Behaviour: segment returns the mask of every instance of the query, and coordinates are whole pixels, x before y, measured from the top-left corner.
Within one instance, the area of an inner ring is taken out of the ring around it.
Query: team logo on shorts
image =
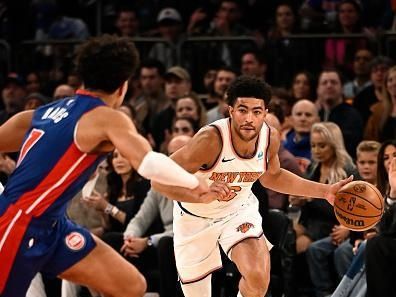
[[[85,238],[81,233],[77,232],[72,232],[66,236],[65,239],[66,246],[71,250],[74,251],[78,251],[82,249],[85,245]]]
[[[239,226],[238,226],[236,230],[239,232],[246,233],[249,229],[254,228],[254,225],[251,223],[247,222],[245,223],[244,223]]]

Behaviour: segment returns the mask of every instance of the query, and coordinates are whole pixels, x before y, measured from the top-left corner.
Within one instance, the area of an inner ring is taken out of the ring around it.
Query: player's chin
[[[248,129],[241,129],[240,132],[241,135],[243,136],[244,140],[250,140],[254,139],[257,135],[257,132],[255,130],[251,129],[252,130]]]

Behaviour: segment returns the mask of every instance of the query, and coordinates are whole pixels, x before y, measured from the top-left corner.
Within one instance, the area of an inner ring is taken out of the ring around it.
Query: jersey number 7
[[[37,129],[32,129],[32,130],[26,139],[21,148],[19,157],[17,163],[16,167],[17,166],[21,163],[27,154],[30,150],[39,140],[44,134],[45,133],[43,130]]]

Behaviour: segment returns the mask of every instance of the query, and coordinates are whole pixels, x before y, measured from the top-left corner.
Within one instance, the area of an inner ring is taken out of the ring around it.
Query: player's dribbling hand
[[[352,175],[347,178],[340,181],[329,186],[329,190],[328,191],[324,196],[325,199],[332,205],[334,205],[335,195],[343,186],[353,181],[353,175]]]

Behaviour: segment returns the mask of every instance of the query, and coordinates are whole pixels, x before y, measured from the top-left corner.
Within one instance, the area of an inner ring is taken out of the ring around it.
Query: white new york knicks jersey
[[[258,138],[256,148],[256,152],[252,158],[242,158],[236,153],[231,140],[230,119],[226,118],[214,122],[209,125],[214,126],[220,131],[223,145],[221,153],[212,168],[198,171],[195,175],[204,178],[209,185],[215,181],[223,181],[227,183],[232,190],[228,201],[214,201],[208,204],[179,202],[180,206],[192,214],[197,216],[211,218],[221,218],[236,212],[239,209],[252,203],[257,203],[257,199],[251,191],[252,184],[266,171],[268,164],[268,154],[270,131],[268,125],[264,123]]]

